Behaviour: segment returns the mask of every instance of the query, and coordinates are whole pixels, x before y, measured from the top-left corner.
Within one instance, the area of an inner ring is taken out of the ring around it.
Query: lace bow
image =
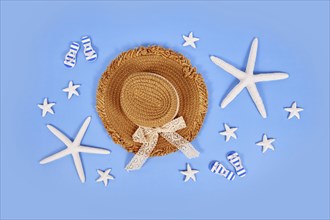
[[[147,127],[139,127],[133,135],[133,141],[137,142],[142,143],[142,145],[139,150],[134,156],[126,167],[125,169],[128,171],[140,169],[148,158],[155,147],[158,141],[159,135],[166,139],[171,144],[176,147],[182,152],[189,158],[194,158],[199,156],[199,152],[193,147],[191,143],[186,140],[181,136],[177,133],[175,131],[185,128],[186,124],[182,116],[177,118],[166,124],[160,127],[153,128]]]

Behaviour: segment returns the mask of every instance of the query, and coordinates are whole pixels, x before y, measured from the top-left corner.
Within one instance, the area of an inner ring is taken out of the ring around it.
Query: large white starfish
[[[256,59],[258,44],[258,40],[259,39],[255,38],[252,43],[247,64],[245,72],[238,69],[219,58],[214,56],[210,56],[211,61],[235,77],[240,81],[228,94],[222,102],[221,104],[221,108],[224,108],[246,87],[251,97],[262,117],[264,118],[268,117],[261,97],[256,87],[256,83],[268,81],[279,80],[288,78],[288,74],[284,73],[266,73],[254,74],[254,70]]]
[[[85,182],[85,176],[83,167],[80,156],[80,152],[86,153],[101,154],[109,154],[110,152],[109,150],[97,148],[86,146],[82,146],[81,143],[83,137],[90,123],[92,117],[88,117],[84,122],[77,135],[73,142],[66,136],[64,134],[54,127],[50,125],[47,125],[47,128],[67,146],[67,148],[48,157],[40,161],[40,164],[45,164],[61,158],[67,155],[71,154],[74,161],[75,167],[81,181],[81,182]]]

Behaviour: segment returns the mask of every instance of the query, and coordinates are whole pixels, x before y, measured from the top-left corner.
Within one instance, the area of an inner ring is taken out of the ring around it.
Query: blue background
[[[40,2],[6,1],[1,3],[1,218],[7,219],[14,218],[94,218],[248,218],[329,218],[329,2],[129,2]],[[141,171],[128,173],[123,168],[132,156],[109,138],[95,109],[95,96],[98,80],[108,64],[121,52],[138,46],[156,44],[174,49],[188,57],[205,79],[209,94],[209,107],[203,128],[193,143],[201,152],[199,159],[188,160],[178,152],[165,157],[149,159]],[[250,45],[254,36],[259,37],[259,49],[255,72],[282,71],[289,73],[290,79],[275,82],[261,83],[258,87],[267,109],[268,119],[262,119],[245,90],[225,110],[219,107],[220,102],[237,81],[230,75],[212,63],[208,56],[216,55],[244,70]],[[92,116],[92,122],[82,143],[111,149],[111,155],[82,154],[87,183],[81,185],[70,156],[46,165],[39,165],[39,160],[64,148],[63,144],[46,128],[46,124],[52,124],[73,138],[87,116]],[[231,150],[238,150],[249,173],[245,178],[237,178],[232,183],[208,170],[209,161],[219,160],[232,170],[224,155]],[[91,36],[99,57],[95,63],[86,63],[81,50],[75,69],[66,69],[62,62],[71,41],[78,41],[85,33]],[[238,128],[237,139],[226,143],[218,132],[223,130],[223,122]],[[275,140],[275,150],[262,154],[260,147],[255,145],[265,133]],[[115,178],[106,188],[95,180],[98,176],[96,170],[110,168]],[[294,119],[288,120],[284,107],[289,107],[294,100],[305,109],[301,114],[301,120]],[[200,171],[197,175],[197,182],[183,182],[183,176],[179,171],[185,169],[187,162]],[[42,103],[44,97],[48,97],[50,102],[57,102],[54,107],[55,115],[48,115],[43,119],[37,104]],[[69,100],[63,90],[70,80],[82,85],[79,89],[80,95]],[[196,49],[182,46],[182,34],[188,35],[191,30],[199,39]]]

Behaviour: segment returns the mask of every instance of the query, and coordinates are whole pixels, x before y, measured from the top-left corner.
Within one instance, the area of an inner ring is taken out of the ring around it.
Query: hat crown
[[[120,100],[121,108],[125,114],[134,124],[145,127],[159,127],[169,122],[177,115],[179,108],[179,97],[175,88],[168,80],[158,74],[146,72],[140,72],[136,73],[133,73],[125,80],[121,91]]]

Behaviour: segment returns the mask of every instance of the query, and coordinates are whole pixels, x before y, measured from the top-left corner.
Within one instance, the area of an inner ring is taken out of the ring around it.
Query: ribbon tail
[[[151,153],[155,147],[157,143],[158,138],[156,137],[157,138],[152,138],[151,141],[143,143],[143,144],[138,151],[127,165],[125,168],[127,171],[131,171],[140,169],[149,157]]]
[[[194,148],[192,144],[183,138],[182,136],[175,132],[162,132],[161,135],[163,137],[170,143],[178,148],[186,157],[190,159],[198,157],[200,153]]]

